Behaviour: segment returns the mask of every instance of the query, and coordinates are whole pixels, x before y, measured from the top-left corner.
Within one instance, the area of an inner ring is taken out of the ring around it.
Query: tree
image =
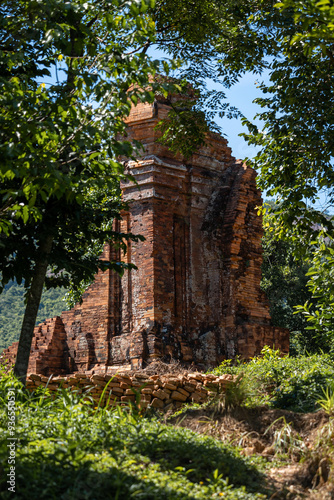
[[[142,100],[153,101],[156,84],[148,81],[159,66],[140,48],[155,37],[154,25],[148,12],[153,3],[149,0],[123,2],[119,0],[104,0],[97,5],[92,1],[75,0],[70,2],[59,0],[36,1],[18,0],[4,0],[0,5],[1,23],[0,46],[0,130],[1,142],[0,176],[1,180],[0,225],[2,232],[0,242],[2,287],[10,279],[24,280],[27,291],[27,304],[20,337],[15,372],[23,383],[26,375],[31,343],[40,297],[48,268],[47,286],[65,285],[70,280],[76,284],[94,274],[98,268],[122,270],[120,262],[99,262],[97,248],[108,239],[125,248],[125,240],[135,236],[116,233],[112,224],[121,207],[118,183],[123,174],[122,164],[117,160],[121,155],[129,157],[133,154],[133,146],[123,139],[125,132],[124,118],[128,115],[132,104]],[[48,84],[44,81],[54,71],[55,80]]]
[[[281,49],[281,58],[277,58],[272,64],[271,85],[261,87],[269,96],[257,101],[265,110],[260,115],[265,123],[263,132],[256,131],[251,127],[252,133],[248,138],[250,142],[261,146],[261,150],[254,162],[261,170],[260,186],[264,189],[269,189],[271,194],[280,196],[281,208],[279,218],[282,223],[282,227],[289,230],[299,228],[308,235],[314,232],[314,223],[321,224],[329,231],[333,230],[332,221],[327,218],[326,211],[333,209],[334,192],[333,149],[332,131],[333,125],[333,47],[333,31],[334,9],[330,1],[322,1],[292,2],[287,0],[276,5],[281,15],[290,14],[294,23],[280,35]],[[319,190],[325,190],[328,195],[322,215],[311,207],[317,199]],[[323,229],[318,225],[319,230]]]
[[[333,240],[320,234],[316,240],[312,242],[315,246],[315,250],[313,253],[310,268],[307,274],[310,277],[307,285],[311,298],[301,305],[297,306],[298,311],[303,314],[309,325],[307,329],[313,333],[313,337],[323,351],[327,351],[334,355],[334,255]],[[316,301],[317,307],[313,308]]]
[[[277,32],[278,50],[276,56],[270,64],[270,85],[260,85],[265,97],[256,100],[263,110],[258,116],[264,121],[262,132],[245,120],[250,132],[246,137],[249,143],[261,147],[253,162],[253,166],[259,169],[259,186],[278,199],[280,208],[274,215],[277,237],[290,238],[291,243],[283,243],[295,246],[294,255],[303,254],[310,268],[307,274],[309,279],[304,292],[307,297],[299,302],[296,312],[303,313],[308,323],[300,340],[311,350],[333,351],[333,289],[332,284],[333,248],[327,242],[333,239],[334,231],[333,218],[328,216],[334,205],[334,170],[333,166],[334,146],[333,136],[334,114],[334,93],[333,89],[334,75],[334,6],[331,0],[294,2],[290,0],[284,0],[274,6],[278,16],[286,16],[289,21]],[[326,198],[322,211],[315,210],[314,206],[321,191],[325,192]]]
[[[259,116],[265,123],[261,132],[249,123],[250,133],[247,137],[248,141],[261,147],[260,151],[254,160],[254,166],[260,169],[260,188],[268,190],[269,195],[278,196],[281,204],[281,210],[278,216],[284,230],[298,228],[306,234],[311,234],[314,230],[314,223],[325,225],[328,230],[333,230],[332,224],[325,215],[325,211],[333,208],[334,195],[333,144],[333,122],[334,100],[333,86],[334,70],[332,49],[334,38],[333,28],[334,10],[329,1],[291,2],[287,0],[275,6],[283,16],[288,10],[293,17],[293,26],[279,34],[280,52],[271,65],[270,85],[261,85],[262,90],[267,96],[256,100],[264,110]],[[327,202],[322,213],[313,209],[320,190],[325,190],[327,194]]]
[[[318,352],[325,347],[319,338],[315,339],[313,333],[308,328],[308,323],[306,318],[302,313],[296,314],[296,309],[299,305],[312,302],[310,310],[314,311],[318,301],[312,299],[312,292],[308,289],[309,273],[311,265],[310,261],[304,257],[299,257],[296,251],[296,244],[294,240],[277,238],[275,225],[272,220],[272,211],[270,214],[266,211],[263,218],[264,235],[262,239],[263,257],[261,287],[266,294],[270,304],[270,313],[273,324],[278,327],[288,328],[290,332],[290,355],[297,355]],[[264,206],[267,211],[270,206],[273,212],[278,209],[277,204],[271,200],[266,200]],[[308,251],[311,255],[311,244]]]
[[[332,0],[308,0],[304,1],[284,0],[276,4],[270,0],[216,0],[197,2],[190,0],[160,0],[156,16],[158,36],[157,40],[161,47],[166,47],[165,31],[169,30],[170,36],[167,50],[174,58],[179,57],[189,63],[180,66],[179,75],[193,82],[200,88],[205,88],[205,78],[211,78],[225,86],[231,86],[248,70],[260,75],[265,69],[270,75],[270,85],[258,83],[265,95],[255,101],[263,108],[259,116],[263,121],[262,131],[250,121],[243,120],[250,130],[245,136],[249,143],[260,147],[258,155],[253,159],[247,159],[259,172],[259,185],[270,196],[280,197],[280,211],[275,213],[283,231],[300,229],[304,234],[312,234],[315,223],[325,225],[329,231],[333,229],[324,212],[333,209],[334,192],[333,149],[333,76],[334,6]],[[237,111],[224,102],[216,106],[218,100],[224,100],[224,94],[211,91],[202,94],[197,106],[213,104],[212,112],[226,113],[230,116]],[[313,209],[320,189],[326,191],[327,198],[323,213]]]

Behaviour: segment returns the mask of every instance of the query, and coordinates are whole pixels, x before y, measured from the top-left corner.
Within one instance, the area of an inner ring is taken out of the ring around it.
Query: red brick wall
[[[114,272],[98,273],[95,281],[84,295],[82,304],[61,315],[63,332],[56,335],[61,339],[50,354],[36,339],[34,349],[40,350],[39,359],[54,358],[50,365],[55,372],[85,371],[94,367],[98,369],[108,366],[130,365],[135,369],[157,357],[167,360],[176,359],[186,362],[194,362],[205,367],[217,364],[224,358],[239,355],[246,358],[258,354],[263,346],[268,344],[287,352],[289,343],[288,331],[271,327],[268,303],[260,289],[262,254],[261,243],[262,225],[256,209],[262,202],[255,180],[255,171],[233,158],[225,139],[216,134],[208,136],[208,143],[187,162],[180,156],[174,156],[164,147],[156,142],[157,133],[154,127],[169,110],[165,103],[156,101],[155,105],[141,104],[133,109],[128,120],[128,138],[142,141],[145,149],[141,158],[127,163],[127,168],[138,184],[129,181],[122,184],[123,197],[129,207],[118,227],[121,231],[144,235],[145,241],[129,243],[127,254],[121,257],[137,266],[138,270],[126,271],[121,280]],[[102,258],[121,259],[119,253],[106,245]]]

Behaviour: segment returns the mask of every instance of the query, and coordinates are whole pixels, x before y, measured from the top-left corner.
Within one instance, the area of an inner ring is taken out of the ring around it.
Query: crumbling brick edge
[[[26,386],[30,393],[40,386],[48,388],[51,394],[56,392],[59,388],[68,389],[91,398],[93,403],[99,404],[102,408],[109,400],[109,406],[114,406],[137,402],[140,409],[151,407],[165,411],[181,408],[184,404],[195,403],[204,403],[220,394],[224,393],[225,389],[233,380],[233,376],[229,374],[218,376],[211,374],[204,374],[197,372],[179,375],[147,375],[139,372],[132,375],[121,373],[110,375],[77,373],[67,376],[52,376],[48,377],[36,374],[28,374]],[[102,398],[102,393],[108,383],[107,388]]]

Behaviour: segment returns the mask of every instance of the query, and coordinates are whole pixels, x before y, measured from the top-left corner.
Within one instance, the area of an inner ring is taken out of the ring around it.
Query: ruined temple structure
[[[138,369],[157,358],[192,363],[204,368],[216,365],[224,359],[238,356],[248,358],[259,353],[265,344],[288,352],[288,331],[271,326],[268,303],[260,288],[262,253],[261,247],[262,225],[256,209],[261,203],[261,195],[255,184],[255,171],[233,157],[225,139],[217,134],[210,135],[206,146],[202,148],[188,160],[174,155],[156,141],[155,125],[168,111],[168,104],[161,99],[152,104],[140,104],[133,109],[127,121],[129,137],[141,141],[145,147],[145,153],[137,162],[127,162],[127,168],[139,185],[129,181],[122,184],[123,197],[129,204],[129,211],[124,213],[117,229],[143,235],[145,240],[129,244],[125,260],[137,266],[138,270],[126,271],[122,278],[112,271],[100,272],[84,295],[83,303],[36,327],[30,361],[29,371],[46,375],[94,370],[111,372],[118,367]],[[101,259],[122,258],[110,245],[106,245]],[[3,353],[8,360],[14,360],[17,346],[13,345]]]

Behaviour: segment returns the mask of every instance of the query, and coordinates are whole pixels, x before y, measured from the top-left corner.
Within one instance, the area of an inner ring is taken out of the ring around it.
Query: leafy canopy
[[[67,285],[65,271],[75,283],[87,279],[107,263],[101,263],[98,259],[102,244],[108,239],[118,241],[125,248],[125,240],[133,237],[115,232],[112,222],[122,209],[120,200],[119,181],[124,175],[120,156],[131,157],[138,144],[130,144],[126,139],[124,119],[129,113],[132,105],[142,101],[153,101],[155,91],[158,87],[164,91],[164,84],[151,82],[159,64],[147,56],[143,46],[155,41],[155,26],[149,11],[154,4],[151,0],[128,2],[117,0],[105,0],[97,6],[94,2],[78,0],[67,2],[60,0],[14,2],[6,0],[0,6],[1,21],[0,42],[0,181],[0,246],[2,283],[15,278],[29,287],[39,255],[40,242],[49,234],[53,240],[51,263],[55,267],[49,275],[49,284]],[[117,270],[122,270],[119,262],[109,264]]]
[[[263,110],[258,115],[264,123],[262,131],[245,120],[250,132],[246,137],[249,143],[261,147],[252,163],[259,171],[259,186],[272,196],[278,197],[281,207],[278,216],[281,226],[282,232],[298,228],[306,235],[310,235],[315,229],[314,223],[323,225],[329,231],[333,231],[332,222],[326,216],[326,211],[333,209],[334,196],[333,143],[333,125],[334,97],[333,90],[334,70],[333,45],[334,7],[330,0],[318,1],[295,2],[285,0],[273,6],[276,14],[271,25],[276,35],[276,52],[269,64],[270,76],[269,86],[263,83],[259,85],[265,96],[256,100]],[[320,190],[327,194],[323,212],[314,209]],[[262,11],[262,18],[267,15]]]
[[[315,339],[324,351],[329,351],[332,355],[334,351],[334,253],[333,240],[330,240],[321,233],[313,243],[315,247],[312,257],[310,268],[308,272],[309,279],[307,287],[312,297],[296,308],[298,312],[303,314],[309,325],[307,329],[311,331]],[[318,304],[314,310],[314,303]]]
[[[152,1],[128,2],[105,0],[97,7],[94,2],[50,0],[44,1],[6,0],[1,4],[0,65],[0,83],[1,87],[0,110],[1,166],[0,174],[2,183],[1,224],[4,231],[19,217],[26,223],[30,219],[37,221],[41,219],[43,208],[50,200],[81,204],[89,189],[107,189],[112,177],[122,175],[121,164],[115,160],[120,155],[131,155],[132,149],[129,143],[119,139],[118,134],[124,134],[124,117],[128,115],[132,103],[141,100],[153,100],[153,93],[147,89],[148,76],[156,71],[157,64],[141,52],[135,51],[143,42],[154,37],[154,23],[146,13]],[[56,78],[50,84],[43,81],[52,75]]]
[[[312,294],[307,287],[309,277],[307,275],[311,264],[307,259],[296,257],[296,248],[298,244],[292,239],[277,239],[276,226],[271,215],[268,211],[269,206],[275,214],[278,205],[270,199],[264,203],[266,210],[263,219],[264,234],[262,239],[263,257],[261,287],[265,292],[269,301],[271,318],[274,325],[278,327],[288,328],[290,332],[290,354],[295,355],[318,352],[324,347],[321,342],[315,340],[312,333],[307,330],[308,322],[302,314],[295,314],[295,307],[311,300]],[[308,252],[312,253],[312,245],[308,246]],[[314,299],[312,310],[317,303]]]

